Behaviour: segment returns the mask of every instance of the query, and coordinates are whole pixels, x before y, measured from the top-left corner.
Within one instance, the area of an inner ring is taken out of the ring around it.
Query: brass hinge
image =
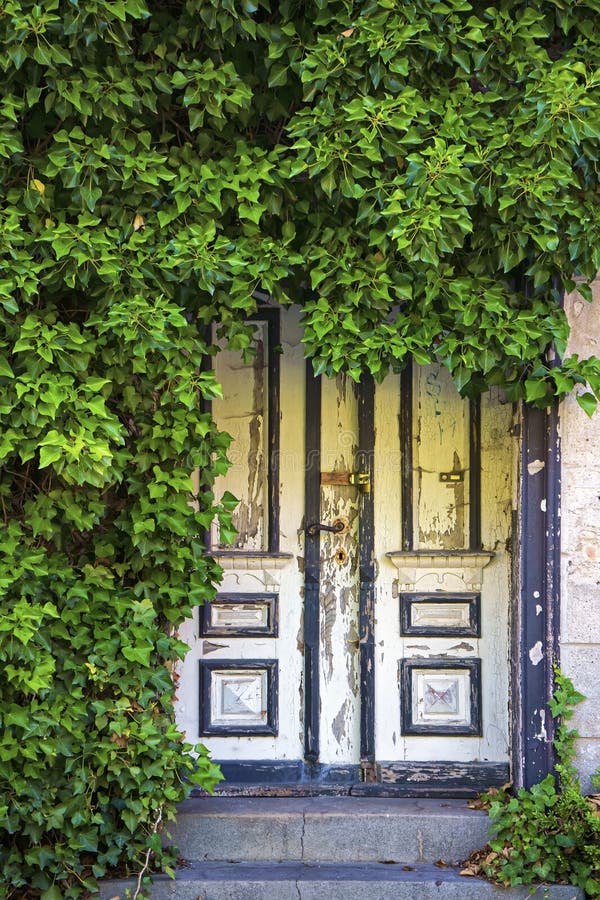
[[[370,493],[371,489],[371,480],[369,472],[357,472],[355,473],[350,473],[349,478],[351,484],[358,487],[361,492],[366,493]]]
[[[381,783],[381,765],[373,761],[362,760],[360,764],[360,781],[366,783]]]

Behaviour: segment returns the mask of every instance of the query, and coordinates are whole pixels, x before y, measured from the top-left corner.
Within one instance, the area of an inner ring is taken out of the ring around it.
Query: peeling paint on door
[[[349,484],[343,485],[324,483],[321,487],[321,521],[329,526],[339,519],[348,524],[341,533],[321,532],[321,707],[322,735],[321,758],[324,762],[356,762],[358,758],[359,697],[358,650],[358,559],[357,546],[359,501],[357,488]],[[324,413],[322,419],[321,452],[323,471],[346,473],[353,471],[355,462],[357,405],[354,387],[344,376],[324,381],[322,387],[322,402]]]
[[[402,548],[402,487],[399,430],[400,392],[398,375],[390,375],[375,390],[375,456],[372,467],[375,510],[375,585],[372,598],[377,651],[374,659],[376,756],[387,780],[399,779],[394,762],[508,760],[508,617],[510,574],[510,534],[514,476],[511,408],[496,390],[484,396],[481,406],[481,533],[483,545],[495,554],[487,567],[477,574],[469,557],[470,483],[469,403],[459,398],[445,370],[438,366],[415,368],[413,419],[413,530],[417,554],[447,554],[444,566],[415,568],[413,590],[427,592],[481,592],[481,636],[404,636],[400,633],[399,594],[407,590],[406,575],[385,556]],[[271,638],[238,637],[224,644],[203,640],[193,622],[181,632],[192,649],[182,666],[184,688],[180,691],[180,721],[191,740],[197,739],[198,661],[207,654],[211,660],[272,658],[279,662],[279,735],[207,739],[215,758],[234,760],[301,760],[304,747],[304,563],[306,548],[304,505],[305,458],[303,441],[305,366],[296,309],[282,313],[280,547],[290,558],[274,558],[267,552],[268,514],[266,472],[268,417],[268,378],[265,362],[267,332],[258,328],[255,357],[247,366],[238,354],[225,352],[218,365],[226,400],[214,402],[219,425],[234,435],[231,471],[219,482],[218,491],[228,489],[242,500],[235,521],[240,532],[234,548],[220,558],[226,572],[222,590],[241,593],[271,591],[279,597],[279,635]],[[319,659],[320,763],[344,766],[360,762],[359,605],[359,522],[361,496],[357,487],[331,478],[320,486],[320,522],[330,526],[340,518],[346,525],[339,533],[320,531],[320,655]],[[482,660],[483,734],[472,736],[408,736],[401,731],[399,661],[414,659]],[[358,407],[354,382],[341,376],[322,380],[321,472],[342,474],[357,471]],[[462,770],[444,763],[458,778]]]
[[[390,377],[377,387],[375,421],[377,433],[374,481],[379,502],[375,504],[376,556],[380,563],[376,611],[376,641],[382,652],[377,654],[376,683],[376,758],[381,761],[386,778],[394,775],[385,765],[386,760],[455,760],[460,763],[481,760],[507,761],[509,757],[508,684],[511,513],[513,497],[515,443],[512,439],[512,409],[495,390],[481,399],[481,540],[494,553],[490,563],[475,577],[469,552],[469,490],[470,476],[469,403],[461,399],[445,373],[434,367],[416,368],[413,377],[413,530],[415,537],[415,563],[411,576],[403,569],[398,587],[398,571],[384,555],[403,547],[400,514],[402,506],[402,483],[398,467],[389,464],[390,448],[398,445],[398,424],[389,411],[401,407],[400,385]],[[401,717],[401,685],[397,682],[400,661],[418,658],[425,666],[428,658],[448,660],[481,659],[483,726],[481,736],[403,736]],[[481,593],[481,637],[464,639],[429,635],[423,641],[400,635],[398,591],[445,592],[466,592],[472,589]],[[439,479],[449,472],[461,476],[456,482]],[[431,567],[417,564],[430,552]],[[435,566],[443,551],[449,552],[445,561]]]
[[[439,365],[415,368],[413,409],[414,515],[419,547],[431,549],[459,549],[468,545],[466,526],[468,519],[469,469],[469,402],[459,398],[446,370]],[[440,482],[442,473],[460,473],[460,480]]]
[[[223,399],[217,398],[213,401],[213,415],[219,428],[232,435],[233,441],[228,454],[232,466],[226,474],[217,481],[215,489],[217,500],[227,489],[238,498],[239,504],[233,514],[233,523],[238,532],[233,547],[239,550],[266,550],[267,520],[267,475],[268,379],[266,358],[267,326],[258,321],[251,347],[255,355],[246,363],[241,352],[224,349],[216,356],[215,373],[223,388]],[[222,549],[230,546],[219,543],[216,528],[213,535],[213,545]]]

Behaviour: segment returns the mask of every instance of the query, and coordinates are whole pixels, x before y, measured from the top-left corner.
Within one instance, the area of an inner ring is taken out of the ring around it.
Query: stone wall
[[[584,790],[590,791],[590,776],[600,765],[600,410],[590,419],[579,406],[573,396],[563,402],[561,411],[562,459],[562,535],[561,667],[587,699],[578,707],[573,723],[580,733],[577,762],[581,773]],[[600,355],[600,277],[594,285],[594,301],[591,305],[575,293],[566,298],[565,306],[572,330],[568,353],[577,353],[581,356]]]

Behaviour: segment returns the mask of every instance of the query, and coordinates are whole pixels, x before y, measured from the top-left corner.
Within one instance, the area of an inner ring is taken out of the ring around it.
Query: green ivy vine
[[[0,9],[2,92],[0,99],[0,658],[4,675],[0,707],[0,859],[7,896],[80,897],[112,866],[141,867],[150,849],[162,861],[157,822],[167,821],[194,780],[209,788],[218,776],[201,747],[196,767],[173,720],[173,665],[185,652],[176,631],[193,606],[211,599],[221,571],[205,552],[201,535],[216,515],[230,534],[230,503],[215,505],[211,485],[225,469],[228,437],[217,431],[202,403],[220,390],[204,361],[213,351],[206,327],[212,322],[233,348],[246,349],[256,289],[302,307],[306,350],[318,371],[384,374],[413,360],[445,364],[463,394],[500,384],[510,397],[544,406],[579,386],[578,402],[591,413],[600,395],[600,362],[565,356],[568,330],[560,299],[575,283],[585,298],[600,263],[599,139],[600,135],[600,0],[527,2],[284,0],[4,0]],[[194,468],[202,473],[196,497],[189,477]]]
[[[489,809],[491,838],[488,846],[474,854],[463,871],[465,875],[483,875],[505,886],[532,885],[542,882],[570,884],[581,888],[589,899],[600,897],[600,793],[587,797],[583,795],[574,762],[577,731],[569,726],[576,705],[586,698],[574,688],[572,681],[555,666],[555,689],[549,710],[557,722],[554,744],[557,758],[556,775],[550,774],[529,790],[521,788],[515,796],[505,788],[483,795],[483,805]],[[592,786],[600,789],[600,770],[591,778]]]

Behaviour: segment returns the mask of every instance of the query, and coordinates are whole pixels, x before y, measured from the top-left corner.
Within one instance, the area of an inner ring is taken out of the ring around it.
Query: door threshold
[[[330,796],[397,798],[460,799],[473,799],[494,785],[488,785],[479,789],[467,786],[463,788],[438,785],[420,785],[373,783],[356,782],[352,784],[312,783],[266,784],[224,784],[216,788],[212,796],[223,797],[254,797],[295,798]],[[193,789],[191,797],[210,796],[205,792],[199,789]]]
[[[265,760],[250,762],[218,761],[225,779],[215,790],[215,796],[244,797],[290,797],[341,796],[402,798],[446,798],[471,799],[492,788],[498,788],[509,782],[509,768],[507,763],[495,763],[481,762],[463,763],[449,761],[431,762],[382,762],[377,765],[378,782],[361,780],[361,768],[357,765],[338,766],[298,761]],[[204,791],[193,791],[192,796],[205,796]]]

